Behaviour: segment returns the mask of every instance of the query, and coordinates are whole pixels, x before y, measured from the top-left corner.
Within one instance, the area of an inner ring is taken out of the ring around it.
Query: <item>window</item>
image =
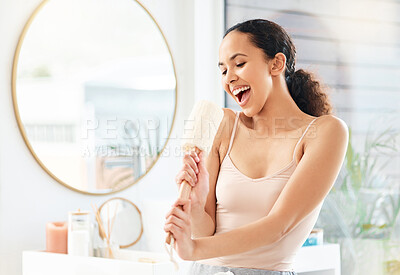
[[[334,187],[328,197],[321,212],[317,225],[323,228],[325,242],[336,242],[341,244],[342,263],[342,274],[392,274],[393,270],[400,271],[400,145],[400,1],[364,1],[358,0],[342,1],[300,1],[226,0],[226,29],[247,19],[264,18],[278,23],[289,32],[297,49],[296,70],[302,68],[312,72],[328,86],[327,90],[334,108],[334,114],[345,121],[351,131],[351,141],[345,163]],[[239,111],[239,105],[226,93],[225,98],[225,106]]]

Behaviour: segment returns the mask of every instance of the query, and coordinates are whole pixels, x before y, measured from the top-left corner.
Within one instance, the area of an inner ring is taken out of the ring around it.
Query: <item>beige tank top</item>
[[[310,123],[298,141],[294,149],[292,161],[277,172],[271,175],[265,177],[254,179],[250,178],[239,171],[235,166],[230,158],[229,154],[232,146],[239,118],[239,112],[237,112],[235,122],[230,141],[227,153],[221,164],[216,186],[216,235],[223,233],[255,221],[265,216],[269,213],[287,182],[297,166],[295,156],[298,145],[311,125],[317,118]],[[295,227],[277,242],[243,253],[197,261],[200,263],[211,265],[216,265],[234,267],[251,268],[282,271],[294,271],[292,265],[295,255],[308,237],[316,222],[322,205],[322,203],[307,216]],[[264,234],[268,234],[267,230]]]

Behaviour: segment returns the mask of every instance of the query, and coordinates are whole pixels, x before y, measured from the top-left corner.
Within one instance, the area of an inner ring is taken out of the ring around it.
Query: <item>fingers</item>
[[[179,199],[172,205],[172,209],[167,213],[165,217],[166,219],[166,224],[170,224],[171,223],[176,225],[181,228],[185,228],[183,227],[188,226],[190,227],[190,220],[191,202],[190,200],[180,199]]]
[[[171,232],[171,235],[172,233],[174,239],[180,239],[182,237],[184,230],[181,228],[180,228],[173,224],[167,224],[164,226],[164,230],[166,233]]]
[[[167,213],[166,218],[166,222],[164,227],[164,231],[168,233],[169,232],[173,233],[174,238],[180,238],[185,232],[190,231],[191,225],[190,217],[191,205],[191,200],[179,199],[172,205],[174,207]]]
[[[200,152],[199,156],[200,162],[199,160],[198,165],[199,171],[203,172],[201,173],[207,172],[205,161],[205,154],[204,152]]]
[[[181,204],[183,208],[183,212],[189,217],[190,220],[191,206],[191,200],[182,200],[183,202],[183,204]]]
[[[191,186],[195,186],[195,185],[197,181],[197,175],[194,175],[189,172],[182,170],[181,170],[176,177],[176,182],[178,185],[178,186],[184,181],[188,182]]]
[[[187,225],[185,221],[184,220],[177,217],[173,215],[172,215],[168,217],[166,221],[166,225],[171,224],[173,224],[182,229],[184,229]]]
[[[187,175],[191,178],[191,182],[196,183],[197,181],[197,175],[195,171],[197,170],[192,170],[194,169],[188,164],[186,162],[183,166],[182,170],[186,172],[185,175]],[[197,167],[195,168],[197,169]]]
[[[200,160],[200,159],[196,152],[194,151],[188,151],[190,152],[186,152],[183,159],[184,164],[188,164],[196,173],[198,173],[198,169],[197,164]]]
[[[186,199],[178,198],[172,206],[175,207],[182,206],[182,208],[181,208],[185,214],[190,214],[191,205],[191,201],[190,199]]]
[[[184,199],[178,198],[174,203],[171,208],[166,215],[165,217],[167,220],[169,216],[174,215],[179,218],[184,219],[189,219],[190,221],[191,205],[191,200]]]
[[[198,164],[197,164],[200,160],[199,156],[197,155],[195,151],[191,151],[186,153],[183,159],[183,166],[179,173],[177,175],[175,179],[176,182],[179,186],[184,180],[188,182],[190,185],[195,186],[195,185],[197,181],[197,174],[199,173]]]
[[[186,151],[185,156],[188,155],[192,157],[195,161],[196,163],[200,161],[199,155],[197,154],[195,150],[192,150],[187,152]]]
[[[186,214],[180,207],[173,206],[168,212],[165,217],[167,220],[170,216],[174,215],[180,218],[184,219]]]

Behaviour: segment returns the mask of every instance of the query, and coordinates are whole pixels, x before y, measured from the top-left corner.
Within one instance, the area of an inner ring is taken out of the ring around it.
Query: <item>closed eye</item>
[[[241,63],[240,63],[235,66],[239,67],[242,67],[247,63],[245,62]],[[227,71],[228,70],[224,70],[223,72],[222,70],[222,75],[226,75]]]

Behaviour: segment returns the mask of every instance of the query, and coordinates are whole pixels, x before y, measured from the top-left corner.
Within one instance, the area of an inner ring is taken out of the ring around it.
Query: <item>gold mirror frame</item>
[[[148,170],[132,183],[120,189],[102,193],[97,193],[80,190],[69,185],[61,180],[48,169],[38,157],[29,141],[20,116],[17,100],[16,90],[17,68],[20,51],[27,32],[33,21],[42,8],[51,0],[43,0],[30,16],[21,33],[15,52],[13,60],[12,75],[12,98],[15,116],[17,121],[18,126],[24,141],[32,155],[39,165],[56,181],[66,187],[74,191],[85,194],[98,196],[116,193],[126,189],[132,186],[141,180],[151,170],[162,154],[171,135],[175,122],[177,105],[178,87],[178,83],[175,64],[170,47],[165,36],[156,20],[146,8],[137,0],[131,0],[138,4],[150,17],[152,19],[163,38],[171,58],[173,70],[176,82],[175,87],[175,104],[172,122],[168,136],[160,152],[151,165]]]
[[[120,197],[115,197],[105,201],[99,208],[98,210],[100,215],[101,215],[101,211],[104,206],[109,202],[115,200],[120,200],[124,201],[129,204],[130,204],[136,209],[139,214],[140,220],[140,224],[141,228],[140,233],[137,239],[133,242],[129,244],[125,245],[119,245],[120,248],[127,248],[136,244],[141,238],[143,234],[143,221],[141,212],[137,206],[132,202],[130,200]]]

